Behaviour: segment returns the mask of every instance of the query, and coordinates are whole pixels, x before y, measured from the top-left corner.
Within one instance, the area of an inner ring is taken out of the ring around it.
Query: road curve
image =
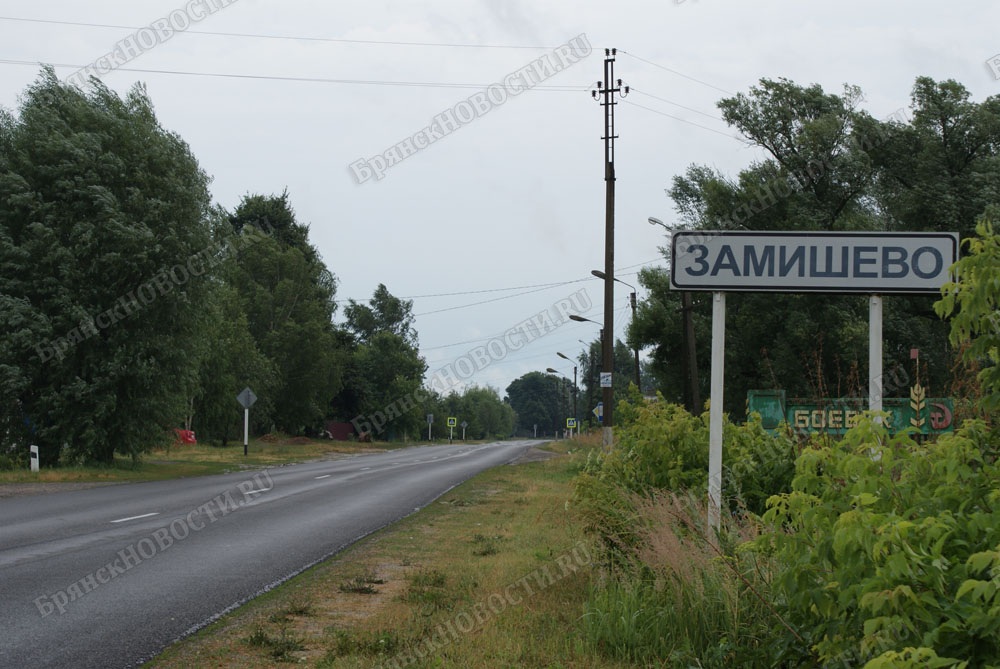
[[[0,667],[131,667],[141,664],[173,642],[361,538],[414,512],[482,470],[512,461],[538,441],[422,447],[217,476],[123,485],[0,500]]]

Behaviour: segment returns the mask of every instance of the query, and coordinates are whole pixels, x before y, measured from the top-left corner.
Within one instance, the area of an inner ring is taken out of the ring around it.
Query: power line
[[[439,350],[456,346],[486,342],[496,339],[506,334],[509,331],[504,331],[493,335],[478,339],[462,341],[449,344],[430,347],[419,347],[420,352]],[[599,310],[596,308],[589,311],[578,315],[587,317],[595,314]],[[619,310],[631,308],[630,302],[617,309]],[[575,326],[585,325],[580,323],[574,323]]]
[[[665,98],[659,97],[645,92],[633,86],[631,87],[631,91],[659,101],[664,102],[701,115],[725,123],[725,120],[716,115],[701,111],[697,109],[690,107],[684,105]]]
[[[738,137],[713,128],[689,121],[685,119],[627,100],[623,102],[645,110],[654,113],[694,126],[735,140],[746,145],[746,141]]]
[[[397,299],[416,299],[455,296],[478,294],[516,290],[564,285],[567,282],[552,282],[554,283],[539,284],[518,286],[506,288],[502,288],[455,292],[408,296],[401,296]],[[358,300],[348,299],[336,300],[336,302],[341,303]]]
[[[556,287],[589,280],[585,278],[552,285],[522,292],[463,305],[445,308],[413,315],[416,317],[429,315],[457,310],[466,308],[500,301],[546,290]]]
[[[546,338],[545,341],[549,342],[549,347],[542,352],[528,356],[519,355],[520,351],[512,353],[503,359],[492,363],[483,370],[493,367],[513,363],[546,355],[551,355],[556,351],[565,347],[569,343],[569,339],[565,339],[561,340],[557,339],[550,340]],[[427,372],[430,376],[444,368],[462,356],[459,356],[445,361],[438,361],[444,363]],[[615,309],[616,312],[622,312],[631,308],[629,304]],[[487,341],[494,338],[488,338],[467,343],[477,343],[483,341]],[[534,341],[541,341],[541,339],[537,339]]]
[[[413,299],[468,295],[538,288],[555,287],[590,279],[593,277],[585,277],[582,279],[578,279],[556,282],[500,288],[455,292],[408,296],[399,296],[398,299]],[[619,269],[629,269],[656,262],[663,261],[662,257],[627,266]],[[345,303],[350,302],[363,303],[366,298],[343,298],[345,299],[335,300],[336,303]],[[633,272],[626,274],[619,274],[616,269],[616,276],[626,276],[637,275],[639,272]]]
[[[662,256],[651,260],[646,261],[620,268],[616,268],[615,275],[618,276],[628,276],[625,274],[618,274],[619,270],[631,269],[637,267],[649,264],[655,262],[659,262],[663,260]],[[632,272],[627,275],[637,275],[639,272]]]
[[[420,42],[385,40],[369,40],[280,35],[255,33],[241,33],[188,29],[177,33],[246,38],[353,44],[430,47],[459,48],[521,49],[548,50],[556,47],[537,45],[481,44],[458,43]],[[134,31],[150,27],[148,26],[132,26],[44,19],[0,16],[0,20],[100,28],[120,29]]]
[[[551,284],[537,289],[500,297],[452,307],[445,308],[414,315],[415,317],[436,314],[495,302],[534,293],[540,292],[551,288],[592,280],[592,277],[584,277],[584,278],[572,280],[560,283]],[[619,275],[624,276],[638,275],[638,272]]]
[[[118,67],[113,71],[123,71],[150,74],[156,74],[258,80],[285,81],[304,83],[323,83],[336,84],[439,88],[481,90],[493,84],[433,82],[417,82],[382,80],[339,79],[312,77],[295,77],[271,75],[261,75],[171,70],[125,67]],[[0,59],[0,64],[33,66],[35,67],[47,65],[58,68],[84,69],[85,65],[58,63],[44,63],[37,61],[31,61],[11,59]],[[525,90],[564,92],[578,92],[587,90],[589,86],[573,86],[539,85]]]
[[[724,89],[704,81],[680,72],[633,54],[623,49],[618,49],[619,52],[630,56],[635,59],[650,65],[687,79],[729,95],[733,94],[725,89]]]

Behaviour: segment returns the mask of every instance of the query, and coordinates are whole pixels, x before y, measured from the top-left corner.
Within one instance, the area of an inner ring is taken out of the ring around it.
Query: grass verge
[[[116,458],[113,464],[106,466],[71,466],[43,469],[36,474],[24,469],[0,472],[0,485],[7,483],[98,482],[128,482],[160,480],[225,473],[242,469],[266,467],[351,454],[377,452],[419,445],[421,443],[384,442],[362,443],[327,441],[315,441],[305,438],[285,438],[269,435],[249,442],[247,457],[243,455],[242,444],[218,447],[203,444],[175,446],[149,451],[138,464],[127,458]]]
[[[410,667],[631,667],[595,655],[585,640],[581,619],[592,575],[586,543],[569,505],[571,482],[587,455],[577,442],[561,442],[549,448],[562,457],[491,469],[468,481],[418,513],[382,531],[232,613],[188,639],[174,645],[146,666],[160,668],[201,666],[222,667],[270,667],[281,661],[321,668],[392,666],[393,658]]]

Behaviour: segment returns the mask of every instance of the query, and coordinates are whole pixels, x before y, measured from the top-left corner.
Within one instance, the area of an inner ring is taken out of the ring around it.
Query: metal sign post
[[[725,292],[713,293],[713,308],[712,331],[710,420],[708,489],[709,496],[708,515],[709,528],[718,529],[720,525],[721,493],[722,489],[722,448],[724,380],[725,336]],[[713,534],[709,539],[714,543],[716,539]]]
[[[869,299],[870,305],[869,369],[869,411],[882,411],[883,403],[882,375],[883,363],[882,348],[883,344],[882,331],[883,319],[882,298],[877,295],[871,295]],[[881,422],[881,417],[877,417],[875,422]]]
[[[244,456],[248,456],[248,440],[249,418],[249,410],[257,400],[257,397],[249,387],[246,387],[236,398],[239,403],[244,407]]]
[[[453,443],[453,437],[454,429],[457,424],[457,418],[453,417],[447,417],[447,425],[450,431],[449,442],[450,444]]]
[[[431,430],[433,422],[433,414],[427,414],[426,417],[428,428],[428,442],[432,441],[432,435]]]
[[[465,421],[464,420],[461,424],[462,432],[462,440],[465,441],[466,439],[466,429],[468,425],[469,424]]]

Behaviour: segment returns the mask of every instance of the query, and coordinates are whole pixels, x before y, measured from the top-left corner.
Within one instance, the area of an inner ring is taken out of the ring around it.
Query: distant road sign
[[[464,420],[461,424],[461,427],[464,429],[468,427],[468,423],[465,421]]]
[[[246,409],[250,409],[257,400],[257,397],[249,387],[246,387],[236,398],[239,403]]]
[[[453,417],[448,417],[447,420],[447,426],[449,427],[453,427],[457,426],[457,418]]]
[[[599,421],[603,423],[603,402],[599,402],[597,406],[592,411]]]
[[[577,420],[574,418],[567,418],[566,425],[567,423],[567,428],[575,428],[577,425]]]
[[[612,388],[612,372],[600,372],[600,388]]]
[[[426,416],[427,424],[430,425],[433,423],[433,414],[427,414]]]

